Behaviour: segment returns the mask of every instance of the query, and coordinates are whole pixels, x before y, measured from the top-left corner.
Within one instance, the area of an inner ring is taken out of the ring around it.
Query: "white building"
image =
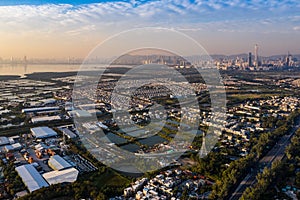
[[[70,139],[76,138],[77,136],[77,135],[67,128],[62,128],[61,130],[64,135],[65,135]]]
[[[68,168],[70,169],[67,169],[59,171],[53,171],[45,173],[42,175],[50,185],[55,184],[62,183],[66,182],[71,183],[76,181],[79,173],[77,169],[73,168]]]
[[[10,142],[8,138],[6,137],[0,137],[0,146],[6,145],[11,143]]]
[[[55,156],[51,156],[48,161],[48,165],[54,170],[61,170],[66,169],[72,167],[70,163],[69,163],[64,159],[60,156],[58,155],[53,155]]]
[[[5,149],[7,152],[20,150],[22,147],[23,146],[19,143],[13,143],[15,144],[7,145],[6,144]]]
[[[32,135],[36,138],[40,139],[45,138],[47,138],[57,136],[57,133],[52,129],[48,127],[37,127],[35,128],[31,128]]]
[[[32,192],[39,189],[43,187],[48,187],[49,185],[39,173],[31,164],[27,164],[15,168],[22,180],[27,187],[30,192]]]
[[[56,111],[60,111],[60,108],[58,107],[37,107],[35,108],[30,108],[22,109],[22,113],[27,113],[25,114],[29,113],[44,112],[49,112],[47,111],[51,112]]]
[[[74,117],[74,116],[79,117],[91,117],[92,116],[88,111],[82,110],[72,110],[74,111],[70,111],[68,112],[69,116]]]
[[[61,120],[61,117],[57,115],[53,116],[48,116],[36,117],[32,117],[31,120],[32,123],[49,122],[47,121]]]

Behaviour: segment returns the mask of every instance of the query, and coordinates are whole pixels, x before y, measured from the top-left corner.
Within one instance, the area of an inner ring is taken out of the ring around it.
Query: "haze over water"
[[[80,65],[76,64],[77,65],[59,64],[34,64],[24,65],[20,64],[16,65],[8,64],[0,64],[0,76],[17,76],[26,77],[26,74],[38,73],[41,72],[70,72],[77,71],[80,69]],[[88,69],[91,70],[95,70],[100,68],[98,67],[102,67],[104,66],[99,66],[95,67],[95,65],[90,65],[92,66]]]

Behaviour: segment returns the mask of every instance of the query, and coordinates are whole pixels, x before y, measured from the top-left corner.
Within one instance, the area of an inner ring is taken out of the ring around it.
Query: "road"
[[[229,199],[230,200],[236,200],[240,199],[245,189],[251,186],[257,182],[256,177],[259,172],[260,174],[260,169],[266,167],[271,167],[272,163],[275,161],[283,159],[285,155],[285,151],[286,147],[290,144],[290,140],[293,135],[300,126],[300,121],[299,117],[296,121],[295,119],[295,124],[288,135],[284,135],[277,143],[267,154],[267,155],[260,159],[257,165],[258,167],[247,175],[241,182]]]
[[[8,137],[30,132],[30,128],[40,126],[47,126],[54,127],[66,125],[72,124],[74,122],[71,120],[67,120],[65,121],[53,122],[47,123],[29,124],[24,126],[14,127],[11,128],[6,130],[0,130],[0,136],[4,136]]]

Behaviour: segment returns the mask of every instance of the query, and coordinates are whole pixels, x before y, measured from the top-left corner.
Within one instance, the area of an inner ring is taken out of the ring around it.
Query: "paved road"
[[[265,167],[271,167],[271,166],[274,161],[281,160],[284,156],[286,147],[290,144],[290,140],[293,135],[300,126],[300,119],[298,118],[295,122],[295,124],[288,135],[284,135],[278,142],[267,154],[267,155],[260,159],[260,160],[257,165],[258,167],[247,175],[241,182],[229,199],[230,200],[236,200],[240,199],[242,195],[246,188],[256,183],[256,176],[260,171],[260,167],[264,168]]]

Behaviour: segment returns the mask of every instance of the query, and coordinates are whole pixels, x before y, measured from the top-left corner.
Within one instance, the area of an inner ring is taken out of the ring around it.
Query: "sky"
[[[129,29],[147,27],[160,27],[173,29],[186,34],[194,39],[206,49],[209,54],[224,54],[229,55],[233,54],[253,52],[255,43],[259,45],[259,54],[267,56],[281,54],[285,54],[289,51],[293,54],[300,54],[300,0],[294,0],[180,0],[142,1],[134,0],[128,1],[108,0],[104,1],[96,0],[90,0],[86,1],[80,0],[0,0],[0,58],[16,57],[41,58],[63,58],[70,57],[85,58],[93,48],[106,39],[113,35]],[[175,41],[182,45],[180,41]]]

